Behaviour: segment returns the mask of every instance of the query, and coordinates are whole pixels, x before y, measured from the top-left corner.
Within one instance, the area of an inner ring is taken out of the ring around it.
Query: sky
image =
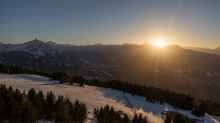
[[[129,43],[142,44],[146,43],[153,44],[159,40],[163,41],[165,45],[174,44],[185,46],[204,47],[215,48],[220,46],[220,0],[111,0],[107,1],[95,0],[0,0],[0,42],[13,44],[22,43],[33,40],[35,38],[46,42],[51,40],[57,43],[80,45],[90,45],[98,43],[107,44],[118,44]]]

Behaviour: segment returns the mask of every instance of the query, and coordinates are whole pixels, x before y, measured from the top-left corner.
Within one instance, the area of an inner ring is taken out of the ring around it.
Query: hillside
[[[122,91],[114,90],[107,88],[101,88],[93,86],[88,86],[80,87],[76,84],[72,85],[64,84],[58,84],[57,82],[53,82],[49,81],[49,78],[35,75],[14,75],[0,74],[0,84],[5,84],[8,86],[12,85],[12,87],[20,89],[21,91],[25,90],[26,92],[32,88],[34,88],[36,91],[41,90],[45,93],[48,91],[52,91],[56,96],[59,95],[68,95],[68,97],[72,100],[78,99],[83,102],[85,102],[89,112],[90,112],[88,116],[87,122],[95,122],[95,120],[92,113],[94,109],[95,108],[99,108],[104,106],[107,104],[111,105],[109,106],[114,106],[115,110],[121,110],[129,115],[129,117],[133,117],[134,116],[134,112],[133,112],[124,96]],[[204,120],[204,123],[218,123],[220,120],[220,118],[206,114],[205,117],[200,117],[198,118],[191,114],[191,111],[176,109],[173,109],[173,107],[166,103],[162,104],[162,105],[158,103],[152,103],[146,102],[146,98],[138,96],[137,95],[133,96],[131,94],[125,93],[125,95],[130,101],[131,105],[133,105],[136,110],[136,113],[141,113],[148,116],[149,121],[153,122],[162,123],[164,119],[164,115],[160,113],[166,111],[164,110],[179,112],[182,114],[186,115],[190,118],[194,118],[202,120]]]

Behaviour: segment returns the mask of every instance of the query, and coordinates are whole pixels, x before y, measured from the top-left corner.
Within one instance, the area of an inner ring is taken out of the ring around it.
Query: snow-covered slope
[[[21,91],[26,90],[26,94],[33,87],[36,91],[41,90],[45,93],[48,91],[52,91],[56,96],[61,95],[68,95],[68,96],[73,102],[76,98],[83,102],[85,102],[89,112],[90,112],[88,116],[87,122],[96,122],[94,118],[92,113],[94,109],[94,108],[98,108],[103,107],[107,104],[111,106],[114,106],[115,110],[121,110],[125,113],[127,113],[130,117],[131,119],[134,115],[133,111],[130,107],[126,99],[125,99],[122,91],[114,90],[107,88],[108,89],[92,86],[88,86],[80,87],[76,84],[72,85],[64,84],[58,84],[57,82],[53,82],[49,81],[49,78],[35,75],[12,75],[0,74],[0,84],[5,84],[8,86],[12,85],[11,86],[15,88],[17,88]],[[146,101],[144,97],[136,96],[137,95],[133,96],[131,94],[125,93],[125,96],[130,100],[130,104],[135,107],[136,111],[136,113],[142,113],[143,115],[147,115],[150,122],[159,123],[163,123],[164,117],[165,116],[161,114],[164,110],[173,111],[177,111],[171,107],[173,106],[166,103],[162,105],[155,103],[154,104],[147,102]],[[183,114],[188,116],[190,118],[196,118],[202,120],[204,120],[204,123],[219,123],[220,119],[219,117],[209,116],[211,115],[206,114],[205,117],[198,118],[190,114],[191,111],[182,110],[178,110],[177,112],[179,112]]]

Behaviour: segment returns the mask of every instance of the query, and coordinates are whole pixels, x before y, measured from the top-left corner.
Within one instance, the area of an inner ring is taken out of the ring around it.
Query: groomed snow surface
[[[76,84],[72,85],[66,84],[58,84],[58,82],[53,82],[49,81],[49,78],[36,75],[22,75],[20,74],[16,75],[0,74],[0,84],[5,84],[7,87],[12,86],[14,89],[17,88],[21,91],[25,90],[26,94],[32,87],[37,91],[42,90],[46,95],[46,92],[51,91],[57,96],[60,95],[68,96],[73,103],[77,99],[82,102],[86,104],[89,113],[86,122],[91,123],[96,123],[96,119],[93,118],[93,112],[94,108],[98,108],[103,107],[107,104],[114,107],[116,111],[121,109],[123,112],[128,114],[130,118],[133,118],[134,114],[127,101],[124,97],[122,91],[115,90],[108,88],[103,88],[92,86],[88,86],[80,87]],[[125,96],[129,99],[130,103],[136,110],[136,114],[142,113],[143,115],[147,115],[148,119],[151,123],[163,123],[165,116],[160,113],[166,110],[171,111],[175,111],[188,116],[190,118],[196,118],[204,121],[204,123],[220,123],[220,117],[212,116],[206,114],[205,117],[199,117],[193,116],[189,110],[180,110],[176,111],[172,106],[166,103],[162,104],[156,103],[153,104],[146,101],[144,97],[137,96],[137,95],[133,96],[129,93],[125,93]],[[42,120],[38,122],[53,122],[51,121]]]

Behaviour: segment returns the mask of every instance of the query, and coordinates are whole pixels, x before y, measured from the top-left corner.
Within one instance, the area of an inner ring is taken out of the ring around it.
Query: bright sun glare
[[[163,41],[159,40],[156,42],[156,46],[159,47],[163,47],[164,45]]]

